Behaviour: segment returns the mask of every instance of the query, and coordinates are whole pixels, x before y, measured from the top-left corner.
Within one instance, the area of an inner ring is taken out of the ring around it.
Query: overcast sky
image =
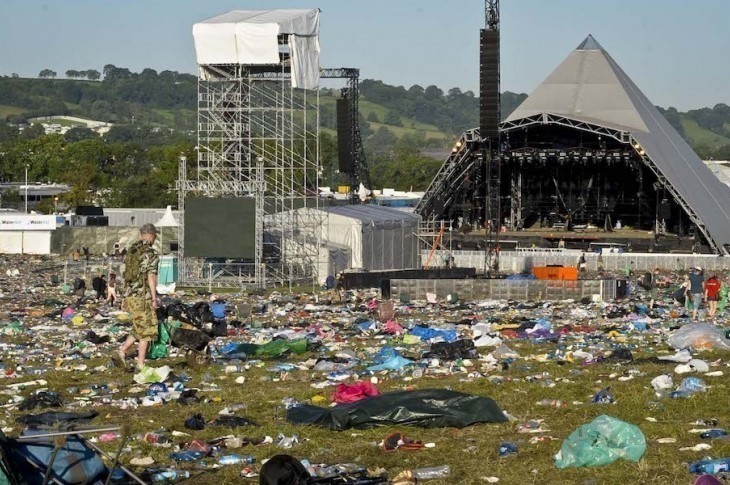
[[[138,71],[146,67],[195,73],[195,57],[191,32],[193,23],[233,9],[321,8],[322,67],[359,67],[363,78],[371,78],[397,85],[436,85],[445,90],[454,87],[478,92],[478,31],[483,25],[483,0],[49,0],[0,0],[0,75],[36,76],[41,69],[50,68],[62,75],[68,69],[100,69],[108,63]],[[730,102],[730,0],[502,0],[502,90],[530,93],[590,32],[655,104],[685,110]]]

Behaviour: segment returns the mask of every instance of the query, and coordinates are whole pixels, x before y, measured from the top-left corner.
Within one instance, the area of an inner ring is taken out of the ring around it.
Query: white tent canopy
[[[155,224],[156,227],[178,227],[179,225],[173,214],[172,206],[168,205],[165,213]]]
[[[420,216],[384,207],[372,205],[349,205],[329,208],[327,221],[322,228],[322,239],[349,247],[351,252],[350,268],[373,270],[417,268],[419,244],[415,233],[417,233]]]
[[[236,10],[193,24],[193,34],[198,65],[234,64],[247,65],[275,65],[280,63],[278,35],[289,35],[288,45],[291,56],[292,86],[305,89],[316,89],[319,83],[319,9],[300,10],[290,9],[278,9],[276,10]]]

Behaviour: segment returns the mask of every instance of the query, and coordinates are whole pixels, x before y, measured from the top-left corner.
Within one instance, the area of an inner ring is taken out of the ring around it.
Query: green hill
[[[690,144],[694,147],[703,147],[706,149],[717,149],[725,145],[730,145],[730,138],[726,136],[716,133],[700,126],[696,120],[688,117],[683,117],[681,121],[684,131],[685,137]]]
[[[103,68],[103,76],[95,71],[68,71],[82,78],[91,73],[103,80],[48,78],[56,73],[43,70],[44,78],[0,77],[0,121],[18,123],[33,117],[55,115],[70,115],[125,125],[168,127],[192,136],[196,127],[197,78],[191,74],[145,69],[139,73],[109,64]],[[397,140],[407,139],[416,144],[447,147],[463,131],[478,125],[479,98],[472,92],[453,88],[445,92],[436,86],[391,86],[381,81],[366,79],[360,83],[360,109],[362,130],[365,142],[379,132],[377,149],[383,149],[383,141],[392,146]],[[730,158],[730,107],[719,103],[716,107],[680,112],[673,108],[659,109],[702,157]],[[334,135],[336,131],[335,91],[322,88],[320,118],[324,134]],[[502,96],[503,115],[508,115],[526,98],[525,94],[506,92]],[[386,130],[392,137],[385,136],[382,130]]]

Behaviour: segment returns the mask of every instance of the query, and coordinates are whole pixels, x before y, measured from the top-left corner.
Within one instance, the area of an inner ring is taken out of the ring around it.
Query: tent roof
[[[173,214],[172,208],[169,204],[166,209],[165,213],[155,224],[155,226],[160,227],[178,227],[179,225]]]
[[[659,170],[704,224],[711,238],[720,246],[730,244],[730,190],[715,177],[693,150],[596,40],[590,34],[533,92],[505,121],[510,122],[541,114],[554,114],[605,127],[631,133]]]
[[[368,223],[376,223],[374,224],[396,221],[402,221],[417,224],[420,220],[420,216],[410,213],[386,207],[368,204],[358,205],[335,206],[327,208],[326,211],[333,214],[342,216]]]
[[[197,61],[201,68],[201,78],[208,81],[210,72],[202,67],[221,64],[260,65],[277,65],[286,61],[291,67],[291,81],[294,88],[317,89],[319,82],[319,67],[320,50],[319,41],[320,11],[316,9],[278,9],[274,10],[235,10],[194,24],[192,28]],[[280,46],[279,35],[288,34],[288,46]],[[285,59],[280,55],[286,53],[288,47],[289,58]]]
[[[319,9],[273,9],[269,10],[235,10],[198,22],[198,24],[239,24],[243,23],[252,24],[278,24],[280,34],[293,34],[305,36],[317,35],[319,30],[319,23],[318,19],[319,13]]]

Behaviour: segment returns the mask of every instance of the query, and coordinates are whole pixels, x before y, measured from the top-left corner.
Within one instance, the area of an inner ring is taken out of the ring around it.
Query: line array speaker
[[[669,203],[660,203],[658,206],[658,218],[661,219],[670,219],[671,217],[671,207]]]
[[[339,170],[342,173],[352,173],[353,169],[353,150],[352,129],[351,120],[349,114],[349,101],[345,98],[336,99],[337,128]]]
[[[499,106],[499,73],[500,51],[500,31],[482,29],[480,33],[480,133],[483,138],[497,139],[500,119]]]

